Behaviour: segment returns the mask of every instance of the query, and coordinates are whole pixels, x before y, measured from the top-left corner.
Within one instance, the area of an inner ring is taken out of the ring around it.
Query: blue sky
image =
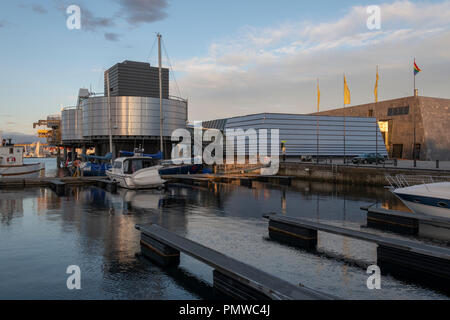
[[[342,74],[346,72],[352,94],[352,104],[372,102],[376,64],[381,67],[380,99],[388,99],[412,94],[412,60],[414,56],[424,70],[418,77],[418,86],[423,95],[449,98],[450,50],[450,1],[313,1],[285,0],[271,1],[142,0],[78,1],[72,0],[22,1],[1,1],[0,8],[1,73],[0,80],[0,131],[33,133],[32,123],[75,103],[78,88],[91,86],[95,92],[103,92],[103,69],[126,59],[144,61],[148,58],[157,32],[162,34],[182,95],[190,99],[190,120],[203,120],[265,111],[306,113],[315,111],[315,80],[320,78],[323,110],[342,105]],[[65,8],[71,4],[79,5],[83,19],[87,19],[80,30],[67,30]],[[382,29],[371,31],[366,28],[366,6],[381,5]],[[153,65],[156,61],[156,49],[149,58]],[[173,85],[170,93],[178,95]]]

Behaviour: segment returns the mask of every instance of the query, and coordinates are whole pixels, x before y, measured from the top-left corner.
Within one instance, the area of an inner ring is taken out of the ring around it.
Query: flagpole
[[[345,73],[343,76],[343,88],[344,102],[343,106],[344,110],[344,133],[343,137],[344,141],[344,164],[346,164],[346,117],[345,100]]]
[[[413,155],[414,165],[415,167],[416,154],[415,150],[416,146],[416,111],[415,113],[416,106],[417,104],[414,105],[413,116],[413,145],[412,149]],[[416,94],[416,73],[414,67],[415,69],[415,56],[414,59],[413,69],[414,85],[414,93],[413,95],[415,98]]]
[[[374,108],[375,126],[376,131],[375,129],[376,149],[376,158],[375,156],[376,161],[376,165],[378,165],[378,123],[376,115],[376,109],[378,101],[378,64],[377,66],[376,85],[377,89],[376,94],[376,99]]]
[[[317,115],[316,120],[316,127],[317,145],[317,155],[316,159],[317,165],[319,162],[319,115]],[[318,99],[317,104],[318,102],[317,108],[317,112],[319,112],[320,101],[319,94],[319,79],[317,79],[317,89]]]

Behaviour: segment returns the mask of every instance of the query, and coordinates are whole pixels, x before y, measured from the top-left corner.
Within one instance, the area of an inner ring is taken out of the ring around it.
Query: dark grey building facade
[[[107,94],[107,80],[106,82],[107,73],[109,73],[110,90],[110,94],[112,97],[125,96],[146,97],[159,98],[159,68],[150,66],[150,63],[130,61],[127,60],[116,64],[105,72],[105,82],[104,80],[105,97]],[[165,68],[162,68],[162,99],[169,99],[169,69]]]

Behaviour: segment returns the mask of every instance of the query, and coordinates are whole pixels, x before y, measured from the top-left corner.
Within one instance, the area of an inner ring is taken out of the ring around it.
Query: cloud
[[[166,0],[118,0],[121,6],[121,16],[131,25],[138,25],[144,23],[153,23],[153,22],[165,19],[167,16],[166,10],[168,5]]]
[[[167,0],[115,0],[118,10],[110,16],[97,16],[85,5],[79,4],[81,11],[81,30],[93,32],[103,32],[106,40],[116,42],[120,40],[120,35],[112,31],[117,25],[117,20],[123,20],[130,26],[134,27],[146,23],[152,23],[163,19],[167,17],[166,8],[168,7]],[[70,1],[66,0],[55,0],[57,9],[65,14],[66,14],[66,8],[70,5]]]
[[[84,29],[90,31],[98,31],[96,30],[112,27],[115,25],[114,20],[113,18],[105,17],[100,17],[94,16],[92,12],[86,8],[84,7],[82,8],[81,9],[81,23],[82,29]]]
[[[376,65],[380,66],[381,77],[380,86],[380,98],[385,99],[412,95],[412,60],[415,56],[427,72],[423,71],[418,79],[421,94],[445,97],[449,95],[446,89],[450,67],[450,1],[414,3],[410,1],[396,1],[381,5],[382,30],[368,30],[366,24],[367,17],[366,7],[356,6],[349,8],[342,17],[318,23],[311,21],[292,21],[279,25],[260,28],[247,26],[228,38],[216,40],[210,46],[207,54],[174,63],[174,69],[181,74],[178,82],[190,99],[190,117],[194,120],[203,120],[249,113],[268,112],[284,112],[305,113],[314,112],[316,98],[315,81],[320,78],[323,106],[327,109],[342,106],[342,80],[344,71],[351,86],[353,104],[372,102]]]
[[[119,41],[119,37],[121,36],[115,33],[106,32],[104,35],[104,36],[106,40],[115,42]]]
[[[45,14],[48,12],[47,9],[42,6],[42,5],[34,3],[35,4],[26,4],[22,3],[18,5],[20,8],[24,8],[26,9],[30,8],[36,13],[41,14]]]
[[[48,12],[47,9],[46,9],[42,6],[38,4],[32,4],[31,7],[34,12],[41,14],[46,14]]]

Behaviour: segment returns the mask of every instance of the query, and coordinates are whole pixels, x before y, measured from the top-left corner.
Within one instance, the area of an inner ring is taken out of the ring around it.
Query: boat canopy
[[[112,159],[112,153],[108,153],[104,156],[97,156],[82,154],[81,156],[86,159],[89,160],[99,160],[108,161]]]
[[[143,157],[149,157],[155,159],[161,159],[163,158],[163,154],[160,150],[158,153],[154,154],[142,154]],[[135,155],[135,153],[133,152],[124,151],[120,151],[119,154],[120,156],[125,157],[131,157]]]

